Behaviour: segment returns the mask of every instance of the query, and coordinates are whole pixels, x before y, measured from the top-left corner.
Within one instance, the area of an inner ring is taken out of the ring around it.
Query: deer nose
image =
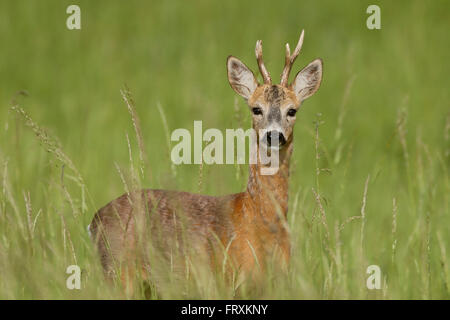
[[[267,131],[266,137],[267,145],[270,146],[279,146],[279,147],[283,146],[286,142],[286,140],[284,136],[280,131],[273,130],[268,132]],[[278,141],[278,145],[277,143]]]

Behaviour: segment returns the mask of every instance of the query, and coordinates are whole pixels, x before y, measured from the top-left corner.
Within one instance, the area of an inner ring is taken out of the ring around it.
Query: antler
[[[262,41],[260,40],[259,39],[256,43],[255,53],[258,64],[259,69],[261,73],[265,84],[271,84],[272,82],[270,75],[265,66],[263,61],[262,50]]]
[[[285,65],[281,76],[281,80],[280,84],[283,86],[287,86],[288,84],[288,80],[289,76],[292,66],[300,52],[303,42],[304,34],[304,30],[302,30],[301,34],[296,47],[292,56],[290,53],[290,48],[288,42],[286,45],[286,50]]]

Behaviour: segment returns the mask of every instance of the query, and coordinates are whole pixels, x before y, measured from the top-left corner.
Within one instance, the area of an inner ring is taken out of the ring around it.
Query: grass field
[[[263,39],[266,65],[276,81],[284,64],[284,43],[294,44],[302,28],[306,30],[303,49],[292,74],[317,57],[324,60],[324,78],[319,92],[304,104],[297,118],[294,153],[291,166],[289,223],[292,234],[292,262],[288,274],[275,282],[268,278],[263,297],[277,299],[450,299],[450,180],[450,82],[448,33],[450,17],[449,1],[253,1],[75,1],[81,8],[82,30],[66,29],[66,7],[74,1],[6,1],[0,1],[0,208],[0,299],[76,299],[123,298],[121,289],[105,282],[98,258],[85,229],[97,209],[127,190],[137,170],[142,187],[183,190],[219,196],[244,190],[247,177],[247,165],[171,165],[168,133],[177,128],[193,129],[193,120],[202,120],[204,128],[250,128],[250,115],[244,101],[236,98],[227,81],[225,63],[227,55],[236,55],[255,71],[254,45],[257,39]],[[232,298],[230,291],[205,282],[189,286],[175,282],[160,291],[161,298]],[[128,108],[120,93],[127,87],[132,94],[143,141],[141,149]],[[66,267],[76,263],[83,271],[80,290],[66,289]],[[381,7],[381,31],[366,28],[367,6],[376,3]],[[367,266],[379,265],[383,281],[379,290],[366,289]]]

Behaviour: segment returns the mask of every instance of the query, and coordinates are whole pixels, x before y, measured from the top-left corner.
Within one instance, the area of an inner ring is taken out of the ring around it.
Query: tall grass
[[[143,4],[132,0],[126,4],[81,1],[83,30],[67,31],[64,24],[67,1],[42,5],[5,1],[0,4],[0,35],[6,45],[0,54],[0,254],[0,299],[160,298],[268,298],[283,299],[324,298],[429,299],[450,298],[449,273],[450,214],[449,210],[450,124],[447,63],[429,65],[448,56],[449,48],[443,41],[448,21],[448,5],[445,1],[396,3],[382,1],[382,30],[370,31],[365,28],[365,9],[369,3],[294,1],[276,5],[264,2],[232,4],[197,1],[188,6],[180,2]],[[192,129],[193,120],[203,120],[203,127],[227,128],[250,127],[249,116],[243,101],[236,100],[226,81],[224,62],[228,54],[235,54],[256,71],[252,47],[257,39],[264,40],[266,64],[274,77],[282,68],[284,43],[296,38],[303,27],[305,31],[304,49],[294,68],[298,69],[317,56],[324,60],[324,79],[320,91],[303,106],[297,118],[290,181],[289,225],[292,239],[292,259],[287,275],[268,271],[262,290],[256,292],[250,288],[235,289],[238,279],[231,285],[190,261],[186,264],[190,277],[181,279],[168,271],[160,284],[143,285],[128,293],[118,281],[106,282],[99,259],[86,230],[96,210],[120,194],[143,187],[185,190],[215,195],[244,191],[248,172],[244,165],[198,165],[174,166],[170,161],[170,130],[181,127]],[[82,268],[81,291],[66,288],[67,266],[75,264]],[[381,290],[366,289],[367,266],[378,265],[383,273]]]

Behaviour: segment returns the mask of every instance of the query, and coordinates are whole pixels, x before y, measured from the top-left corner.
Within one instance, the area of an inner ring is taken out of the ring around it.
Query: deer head
[[[269,149],[273,148],[280,149],[292,141],[292,134],[297,112],[303,101],[314,94],[319,88],[322,77],[322,60],[317,58],[296,74],[294,81],[289,86],[288,79],[292,66],[300,52],[304,36],[304,31],[302,31],[297,46],[291,56],[289,44],[286,44],[285,66],[281,76],[280,84],[272,84],[272,79],[263,62],[262,49],[262,40],[257,40],[255,51],[258,66],[264,82],[260,85],[251,70],[241,61],[235,57],[229,56],[227,60],[228,81],[235,92],[245,99],[253,115],[253,127],[257,132],[259,144],[264,143]]]

